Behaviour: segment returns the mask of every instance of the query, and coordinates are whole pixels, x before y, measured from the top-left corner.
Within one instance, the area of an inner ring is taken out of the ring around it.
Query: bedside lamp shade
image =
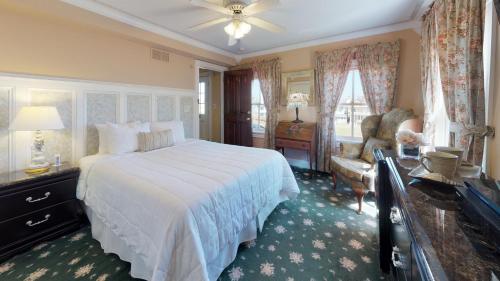
[[[296,113],[296,119],[291,122],[298,123],[302,123],[303,121],[299,119],[299,108],[304,108],[308,106],[308,94],[300,93],[293,93],[288,96],[287,103],[287,109],[290,110],[295,109]]]
[[[49,106],[25,106],[18,112],[13,122],[8,129],[16,131],[26,131],[49,130],[53,130],[64,129],[64,125],[56,108]]]
[[[290,111],[291,110],[298,108],[304,108],[308,106],[308,95],[303,93],[293,93],[289,95],[287,102],[287,107]]]

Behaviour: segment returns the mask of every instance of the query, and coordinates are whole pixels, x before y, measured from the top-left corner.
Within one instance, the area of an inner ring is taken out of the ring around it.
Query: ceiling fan
[[[265,30],[277,33],[286,31],[285,29],[272,23],[253,16],[258,13],[268,10],[278,5],[280,1],[278,0],[260,0],[256,2],[251,2],[251,0],[223,0],[223,6],[218,5],[204,0],[190,0],[191,4],[200,7],[206,8],[226,15],[226,17],[216,19],[190,27],[189,30],[196,31],[215,25],[228,22],[231,22],[223,28],[224,30],[229,36],[228,46],[234,46],[239,40],[249,33],[253,25],[261,28]]]

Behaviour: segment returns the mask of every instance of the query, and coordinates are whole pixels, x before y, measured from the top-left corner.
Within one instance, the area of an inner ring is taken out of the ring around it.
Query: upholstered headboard
[[[16,112],[24,105],[49,105],[56,106],[64,124],[65,128],[59,131],[46,132],[46,156],[51,162],[55,153],[61,155],[62,160],[75,163],[83,156],[97,153],[98,147],[98,138],[95,124],[107,122],[121,123],[131,121],[162,121],[179,120],[184,123],[186,137],[198,137],[198,123],[196,102],[197,96],[194,90],[190,90],[88,81],[81,81],[30,76],[0,75],[0,173],[24,168],[29,159],[29,149],[31,141],[31,134],[22,132],[11,132],[7,129]]]

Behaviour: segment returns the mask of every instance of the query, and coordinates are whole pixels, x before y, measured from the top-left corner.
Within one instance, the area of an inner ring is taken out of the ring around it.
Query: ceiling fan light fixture
[[[251,28],[251,25],[245,22],[238,20],[233,20],[232,22],[227,25],[224,29],[226,33],[230,36],[235,38],[236,39],[240,39],[250,32]]]

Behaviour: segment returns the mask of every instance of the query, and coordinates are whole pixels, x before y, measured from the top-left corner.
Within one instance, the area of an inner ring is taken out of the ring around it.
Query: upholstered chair
[[[378,148],[389,148],[396,147],[395,135],[401,123],[406,120],[415,118],[412,110],[396,109],[381,115],[372,115],[367,117],[362,121],[361,126],[363,141],[360,143],[354,143],[340,142],[340,155],[331,155],[332,176],[334,188],[336,188],[337,179],[340,178],[350,184],[356,196],[358,203],[358,209],[357,213],[361,215],[363,198],[367,192],[374,191],[375,175],[375,162],[373,154],[373,149]]]

